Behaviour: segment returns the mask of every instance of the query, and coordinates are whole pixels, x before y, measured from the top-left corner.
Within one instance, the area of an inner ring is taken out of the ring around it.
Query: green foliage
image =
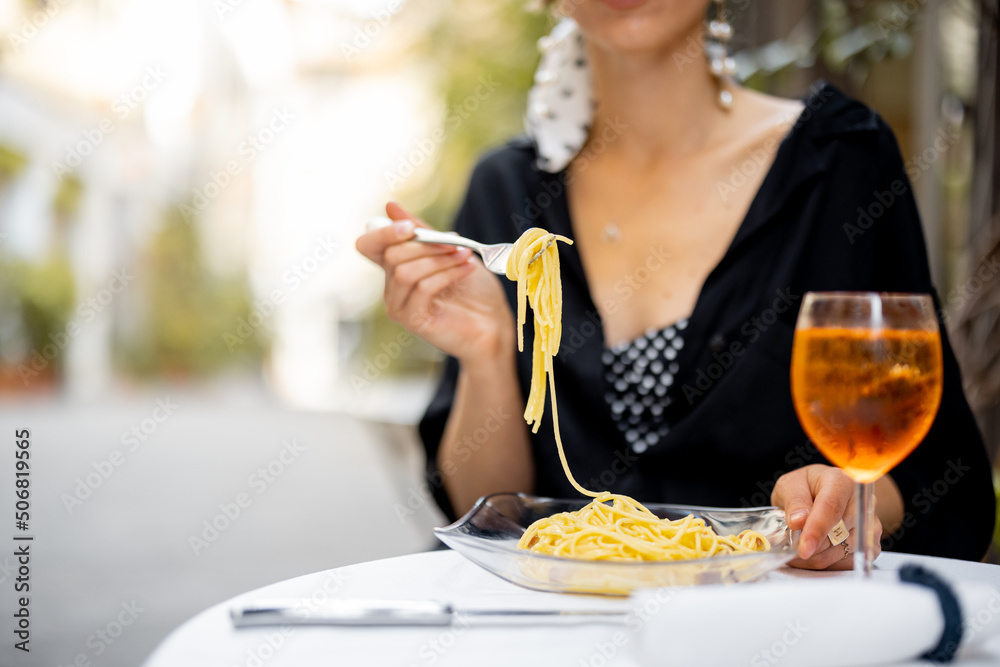
[[[17,270],[18,290],[21,299],[22,321],[34,346],[47,339],[48,333],[64,330],[75,299],[74,280],[72,270],[66,257],[53,255],[43,262],[35,264],[22,262]]]
[[[64,218],[70,218],[74,216],[78,210],[84,189],[81,180],[73,174],[69,174],[61,179],[53,200],[53,207],[57,215]]]
[[[0,317],[4,325],[0,334],[0,356],[9,362],[14,362],[26,352],[29,356],[32,350],[40,352],[54,341],[55,336],[65,336],[70,314],[76,299],[75,281],[73,271],[62,244],[56,243],[44,260],[37,262],[0,255]],[[62,181],[54,202],[55,212],[70,214],[76,210],[84,187],[78,179],[71,176]],[[17,177],[27,165],[27,157],[13,148],[0,144],[0,185]],[[64,354],[46,355],[48,367],[58,376],[64,363]]]
[[[818,46],[819,53],[831,71],[842,72],[852,67],[866,70],[883,59],[908,57],[913,47],[910,34],[917,16],[916,5],[893,1],[870,2],[859,5],[841,0],[825,0],[819,4],[820,39]]]
[[[19,174],[27,164],[27,158],[21,153],[7,146],[0,144],[0,182],[7,180],[11,180]]]
[[[0,318],[19,323],[15,334],[9,338],[0,337],[0,348],[0,355],[9,359],[12,350],[40,350],[54,341],[50,337],[65,332],[71,310],[75,302],[75,283],[71,266],[63,254],[53,253],[45,261],[34,263],[19,259],[0,259],[0,283],[3,287],[3,294],[0,298]],[[52,368],[58,372],[63,362],[63,355],[56,355],[49,360]]]
[[[178,211],[172,210],[146,251],[137,276],[143,296],[143,309],[139,331],[120,347],[120,362],[128,372],[138,376],[164,375],[170,377],[187,377],[207,374],[236,363],[258,363],[262,346],[256,335],[231,346],[227,344],[226,334],[236,335],[238,319],[249,317],[252,298],[244,277],[220,277],[212,274],[204,265],[195,228],[186,222]]]
[[[498,0],[490,3],[454,2],[431,30],[424,46],[430,59],[438,68],[440,94],[446,109],[441,121],[445,134],[434,170],[431,186],[414,206],[427,221],[443,227],[450,227],[467,185],[471,170],[477,158],[486,149],[500,144],[523,131],[522,120],[527,96],[538,60],[537,39],[549,31],[552,21],[548,14],[528,10],[525,0]]]

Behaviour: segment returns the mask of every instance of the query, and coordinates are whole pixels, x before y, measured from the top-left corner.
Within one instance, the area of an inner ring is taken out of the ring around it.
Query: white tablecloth
[[[563,667],[641,666],[634,641],[610,641],[621,626],[588,625],[557,627],[345,628],[323,627],[271,628],[233,628],[228,611],[236,604],[265,599],[294,598],[432,599],[453,602],[457,607],[630,608],[626,599],[534,592],[503,581],[451,551],[438,551],[358,564],[283,581],[238,596],[200,613],[173,632],[147,660],[146,667],[204,666],[259,667],[334,665],[425,667],[448,665],[493,665]],[[994,589],[1000,600],[1000,566],[943,559],[884,553],[876,563],[885,576],[905,563],[916,562],[953,581],[979,582]],[[1000,638],[995,638],[973,653],[965,652],[955,664],[967,667],[1000,664]],[[799,577],[850,577],[853,573],[814,573],[784,568],[746,586],[761,586],[765,605],[767,582]],[[705,646],[725,640],[725,630],[705,621]]]

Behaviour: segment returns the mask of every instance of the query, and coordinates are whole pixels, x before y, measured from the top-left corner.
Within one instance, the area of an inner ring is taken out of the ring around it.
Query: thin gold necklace
[[[605,225],[601,235],[601,240],[607,243],[619,243],[621,240],[621,233],[619,227],[614,221],[610,221]]]
[[[612,244],[617,244],[622,242],[623,238],[622,228],[619,226],[618,221],[625,220],[630,220],[649,198],[655,188],[659,188],[661,184],[657,182],[641,197],[637,198],[637,202],[625,216],[619,215],[605,223],[601,232],[600,237],[601,243]],[[568,170],[575,171],[577,163],[575,158],[570,164]]]

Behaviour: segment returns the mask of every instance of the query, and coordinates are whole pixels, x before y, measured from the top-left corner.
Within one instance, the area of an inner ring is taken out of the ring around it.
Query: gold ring
[[[843,542],[844,546],[844,554],[843,559],[845,559],[849,558],[852,554],[850,550],[849,544],[845,541]]]
[[[833,529],[827,534],[832,546],[835,546],[845,541],[849,535],[849,531],[842,518]]]

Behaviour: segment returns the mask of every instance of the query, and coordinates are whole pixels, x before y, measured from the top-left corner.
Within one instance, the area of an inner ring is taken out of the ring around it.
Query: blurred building
[[[345,0],[311,1],[241,0],[158,2],[154,0],[89,0],[37,2],[0,1],[0,33],[8,36],[0,48],[0,146],[24,158],[24,168],[0,187],[0,253],[39,262],[56,246],[65,244],[75,280],[77,308],[103,289],[116,270],[142,273],[143,251],[173,208],[197,230],[206,265],[218,275],[245,275],[253,294],[249,315],[232,321],[230,347],[240,345],[248,329],[271,340],[266,377],[276,392],[294,406],[330,407],[344,400],[343,360],[359,345],[351,323],[365,317],[380,293],[378,271],[358,258],[352,245],[365,220],[391,196],[390,180],[371,176],[397,172],[399,158],[424,137],[439,111],[427,70],[404,56],[420,33],[421,21],[395,21],[405,4]],[[63,358],[65,388],[74,396],[92,396],[109,390],[115,381],[113,346],[133,329],[142,294],[131,284],[71,337]],[[58,221],[53,202],[67,175],[80,183],[79,203],[68,220]],[[419,188],[419,173],[406,186]]]

